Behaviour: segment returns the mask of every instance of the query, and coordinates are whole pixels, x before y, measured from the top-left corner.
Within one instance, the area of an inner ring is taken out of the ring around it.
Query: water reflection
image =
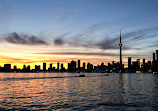
[[[158,89],[158,76],[150,74],[110,74],[110,76],[105,76],[102,74],[96,74],[94,73],[90,74],[86,74],[86,77],[80,78],[78,74],[60,73],[62,74],[53,73],[55,74],[47,73],[43,74],[43,73],[32,73],[27,74],[25,73],[17,74],[1,73],[0,76],[0,108],[6,110],[10,109],[15,110],[31,110],[50,109],[54,110],[58,109],[63,110],[106,110],[104,109],[111,110],[156,110],[158,101],[158,95],[157,97]],[[16,79],[20,77],[22,79]]]

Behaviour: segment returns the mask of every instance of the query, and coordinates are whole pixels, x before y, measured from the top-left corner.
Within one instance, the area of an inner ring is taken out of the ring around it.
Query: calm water
[[[148,110],[154,111],[158,110],[158,75],[148,74],[111,74],[108,76],[104,76],[104,74],[96,74],[94,73],[86,74],[86,77],[76,77],[80,74],[63,73],[59,74],[55,73],[0,73],[0,110],[6,110],[10,109],[13,110],[46,110],[44,109],[51,110],[91,110],[99,110],[97,111],[104,110],[108,111],[115,110]]]

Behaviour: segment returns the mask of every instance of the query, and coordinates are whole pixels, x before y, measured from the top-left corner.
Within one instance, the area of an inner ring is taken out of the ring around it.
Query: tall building
[[[155,61],[155,53],[153,53],[153,61]]]
[[[128,71],[131,72],[131,57],[128,57]]]
[[[83,70],[85,70],[85,65],[86,65],[84,61],[83,63]]]
[[[87,64],[87,71],[89,72],[91,68],[89,61]]]
[[[44,61],[43,66],[43,71],[46,71],[46,63]]]
[[[52,62],[50,65],[50,69],[52,69]]]
[[[156,60],[158,60],[158,50],[156,50],[156,58],[157,56]]]
[[[11,64],[4,64],[4,72],[10,72],[11,70]]]
[[[143,64],[141,68],[142,68],[143,73],[146,73],[146,70],[147,66],[146,68],[145,57],[143,60]]]
[[[59,72],[59,61],[57,64],[57,69]]]
[[[23,65],[23,69],[26,69],[26,65]]]
[[[78,68],[80,71],[80,60],[78,60]]]
[[[138,64],[137,68],[138,67],[137,69],[139,72],[140,68],[140,59],[137,59],[137,66]]]
[[[155,72],[156,67],[156,63],[157,61],[155,59],[155,53],[153,53],[153,57],[152,66],[152,71]]]
[[[35,65],[35,71],[38,72],[40,71],[40,65]],[[43,71],[47,71],[45,70],[44,69],[44,63],[43,65]]]
[[[61,70],[63,70],[63,63],[61,63]]]
[[[76,61],[72,60],[70,64],[69,63],[70,71],[71,72],[76,72]]]
[[[119,42],[120,50],[120,72],[122,72],[122,48],[121,35],[121,30],[120,33],[120,44]]]
[[[30,65],[27,66],[27,70],[29,73],[30,69]]]
[[[143,60],[143,65],[145,65],[145,57]]]
[[[14,66],[14,71],[18,70],[17,69],[17,66],[15,64]]]
[[[52,72],[52,63],[51,63],[49,68],[48,69],[49,72]]]

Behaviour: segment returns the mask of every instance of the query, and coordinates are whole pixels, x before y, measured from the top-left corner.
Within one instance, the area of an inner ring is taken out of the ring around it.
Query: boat
[[[78,76],[81,77],[85,77],[85,75],[81,72],[82,73]]]
[[[85,75],[81,74],[83,75],[79,75],[79,77],[85,77]]]

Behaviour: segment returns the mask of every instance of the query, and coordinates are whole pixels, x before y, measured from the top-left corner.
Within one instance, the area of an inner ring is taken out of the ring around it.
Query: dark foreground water
[[[116,110],[132,110],[130,111],[139,110],[145,110],[154,111],[158,110],[158,75],[148,74],[109,74],[109,76],[104,76],[104,74],[96,74],[94,73],[86,74],[86,77],[78,77],[79,74],[75,73],[71,74],[72,73],[63,73],[59,74],[55,73],[0,73],[0,110],[59,110],[63,111],[68,110],[90,110],[99,111],[103,110],[107,111]]]

